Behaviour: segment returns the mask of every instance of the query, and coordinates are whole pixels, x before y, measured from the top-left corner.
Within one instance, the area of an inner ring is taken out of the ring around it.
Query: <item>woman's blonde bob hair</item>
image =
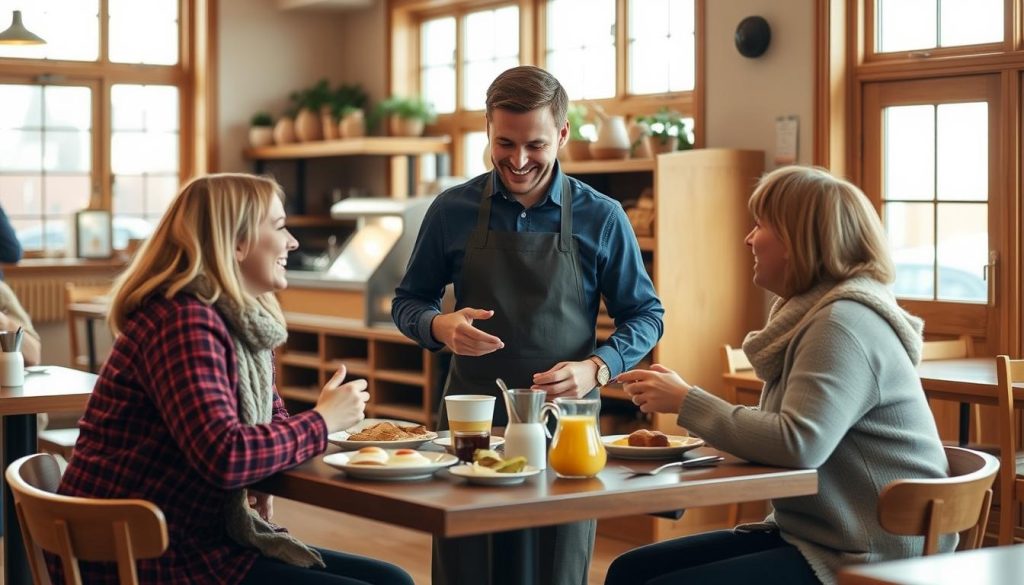
[[[283,316],[272,292],[255,297],[245,292],[236,252],[238,248],[249,250],[256,242],[260,225],[267,217],[274,197],[282,198],[281,187],[271,179],[244,174],[224,173],[196,178],[184,186],[165,213],[156,229],[137,253],[127,269],[116,281],[108,320],[115,334],[122,330],[128,317],[152,294],[162,294],[169,299],[203,274],[209,282],[211,295],[202,301],[212,304],[223,294],[241,307],[262,305],[283,324]]]
[[[824,281],[840,281],[856,276],[866,276],[885,284],[892,283],[895,274],[883,227],[877,213],[861,190],[850,182],[837,178],[820,168],[791,166],[778,169],[763,176],[748,203],[749,210],[758,222],[774,230],[788,253],[788,266],[784,281],[787,297],[799,294]]]

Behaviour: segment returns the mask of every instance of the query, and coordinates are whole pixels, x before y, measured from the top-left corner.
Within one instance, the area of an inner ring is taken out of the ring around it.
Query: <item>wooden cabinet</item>
[[[636,198],[646,188],[653,188],[655,218],[653,235],[638,240],[665,309],[664,334],[649,359],[678,371],[688,382],[717,393],[723,393],[719,352],[723,343],[738,345],[747,332],[763,324],[764,295],[752,284],[752,257],[743,240],[753,225],[746,203],[764,169],[764,152],[723,149],[700,149],[659,155],[656,159],[572,162],[562,164],[565,172],[622,201]],[[650,542],[724,525],[725,511],[721,508],[688,511],[679,522],[644,516],[602,522],[602,533],[636,542]],[[666,432],[679,433],[674,414],[654,416],[654,426]],[[601,391],[604,398],[624,398],[619,389],[608,386]]]
[[[342,364],[348,368],[348,379],[364,379],[368,382],[370,398],[367,408],[367,416],[399,419],[432,424],[440,383],[437,379],[436,356],[420,347],[392,327],[368,327],[355,320],[301,313],[285,312],[289,333],[288,342],[276,353],[277,387],[282,397],[301,408],[314,405],[322,387]]]

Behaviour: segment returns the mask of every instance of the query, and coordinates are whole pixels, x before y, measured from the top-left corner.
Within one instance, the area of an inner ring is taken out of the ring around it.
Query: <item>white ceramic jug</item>
[[[544,420],[545,413],[554,409],[553,405],[544,403],[546,396],[545,391],[525,389],[512,389],[508,394],[510,408],[509,415],[509,423],[505,431],[504,455],[506,459],[519,456],[525,457],[528,465],[542,469],[547,468],[547,436]]]

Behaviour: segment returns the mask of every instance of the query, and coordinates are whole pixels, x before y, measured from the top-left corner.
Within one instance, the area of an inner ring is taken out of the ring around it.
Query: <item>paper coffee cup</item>
[[[450,395],[445,397],[445,401],[450,429],[453,433],[467,431],[481,431],[490,432],[495,401],[495,397],[484,395]]]

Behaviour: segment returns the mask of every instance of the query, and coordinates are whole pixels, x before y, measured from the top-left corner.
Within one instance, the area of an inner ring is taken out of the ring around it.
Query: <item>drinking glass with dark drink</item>
[[[453,431],[453,442],[455,454],[461,461],[472,463],[474,453],[479,449],[489,449],[490,434],[486,431]]]

